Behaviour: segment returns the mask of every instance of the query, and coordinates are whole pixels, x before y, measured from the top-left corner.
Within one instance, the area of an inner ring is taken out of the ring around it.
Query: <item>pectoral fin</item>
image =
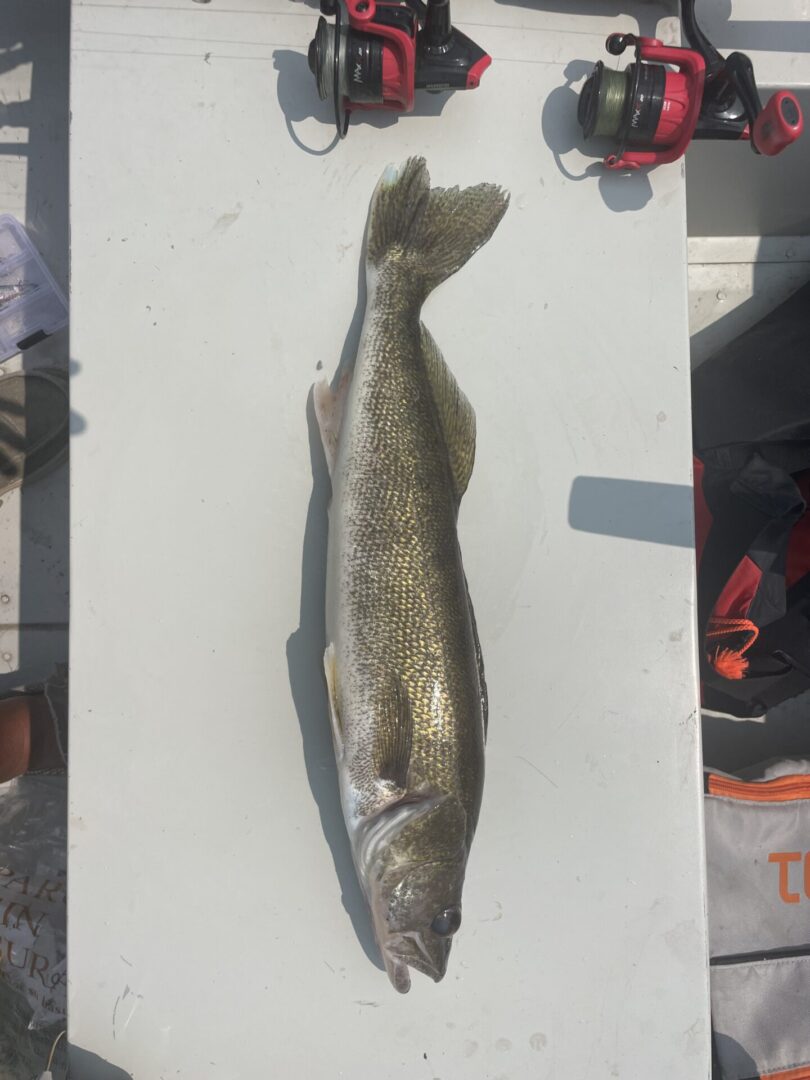
[[[425,327],[421,325],[421,341],[423,358],[431,387],[446,445],[457,498],[460,501],[468,485],[473,468],[475,455],[476,431],[475,413],[446,364],[438,347]]]
[[[403,792],[408,789],[408,774],[411,756],[413,736],[413,716],[406,692],[399,679],[395,679],[389,694],[380,707],[377,719],[374,747],[374,764],[376,773],[379,779],[390,783]]]

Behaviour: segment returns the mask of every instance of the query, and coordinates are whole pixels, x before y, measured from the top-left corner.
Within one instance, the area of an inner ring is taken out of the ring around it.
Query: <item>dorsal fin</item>
[[[425,327],[420,325],[422,354],[442,428],[446,445],[457,498],[460,501],[467,488],[473,468],[475,453],[476,430],[475,413],[446,364],[434,340]]]

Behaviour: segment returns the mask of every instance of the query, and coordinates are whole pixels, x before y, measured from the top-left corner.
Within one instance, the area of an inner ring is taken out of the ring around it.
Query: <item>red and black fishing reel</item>
[[[683,30],[691,48],[666,46],[658,39],[616,33],[607,38],[607,51],[618,56],[629,46],[635,46],[635,62],[624,71],[614,71],[599,61],[580,93],[577,116],[586,137],[599,136],[615,139],[618,147],[603,160],[609,169],[631,169],[675,161],[683,155],[692,139],[749,140],[755,153],[773,156],[795,141],[802,132],[803,118],[797,98],[787,90],[776,91],[763,108],[749,57],[737,51],[724,58],[708,40],[695,20],[694,0],[683,0],[682,11]]]
[[[321,0],[322,15],[336,17],[333,25],[321,16],[308,53],[309,66],[316,78],[320,99],[334,98],[336,128],[341,138],[346,135],[351,111],[355,109],[383,109],[409,113],[413,108],[416,89],[424,89],[430,92],[476,88],[484,71],[491,64],[491,57],[468,37],[451,25],[449,0],[335,0]]]

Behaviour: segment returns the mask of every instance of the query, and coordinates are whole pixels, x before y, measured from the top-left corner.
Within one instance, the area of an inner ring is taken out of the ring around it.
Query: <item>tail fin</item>
[[[423,158],[410,158],[402,167],[387,167],[372,197],[368,229],[367,264],[380,270],[387,265],[400,263],[407,269],[409,282],[419,284],[422,300],[439,284],[463,266],[477,250],[487,242],[507,209],[510,196],[495,184],[481,184],[470,188],[430,189],[429,175]]]

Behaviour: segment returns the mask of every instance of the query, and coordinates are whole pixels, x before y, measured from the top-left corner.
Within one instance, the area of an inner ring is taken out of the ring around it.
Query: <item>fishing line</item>
[[[628,80],[626,72],[603,68],[599,98],[599,105],[596,116],[596,122],[593,134],[597,136],[613,137],[618,133],[624,112],[626,103],[628,88]]]
[[[46,1071],[50,1070],[54,1059],[56,1049],[61,1039],[66,1035],[66,1031],[62,1030],[56,1037],[52,1045],[49,1056],[46,1068]]]
[[[40,1076],[39,1080],[52,1080],[52,1075],[51,1070],[56,1050],[60,1041],[66,1034],[66,1030],[63,1030],[58,1033],[51,1046],[45,1070]]]

